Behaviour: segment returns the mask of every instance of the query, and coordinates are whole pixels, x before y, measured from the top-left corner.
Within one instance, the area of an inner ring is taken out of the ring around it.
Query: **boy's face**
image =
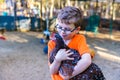
[[[56,28],[61,37],[65,40],[69,40],[75,35],[77,30],[76,29],[74,25],[75,24],[67,24],[59,22],[58,22],[56,26]]]

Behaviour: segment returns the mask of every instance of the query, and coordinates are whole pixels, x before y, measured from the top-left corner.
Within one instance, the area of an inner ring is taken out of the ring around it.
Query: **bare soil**
[[[43,52],[43,47],[46,45],[40,43],[40,39],[42,36],[43,35],[39,32],[6,32],[5,35],[7,39],[8,40],[0,40],[0,80],[51,80],[49,73],[48,63],[47,62],[47,54],[46,56]],[[120,76],[120,34],[119,30],[117,33],[116,30],[113,34],[112,39],[110,39],[108,34],[102,33],[97,34],[97,35],[95,38],[90,32],[87,37],[86,35],[87,41],[89,46],[95,50],[96,52],[95,59],[94,57],[93,62],[97,64],[102,70],[107,80],[119,80]]]

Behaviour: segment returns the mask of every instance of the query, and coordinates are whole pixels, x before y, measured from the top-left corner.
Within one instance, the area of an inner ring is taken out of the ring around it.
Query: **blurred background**
[[[51,80],[49,72],[48,63],[48,59],[46,55],[48,50],[47,41],[48,43],[49,37],[49,36],[54,30],[55,23],[57,15],[61,9],[65,7],[66,6],[74,6],[82,10],[83,14],[83,21],[81,25],[81,28],[80,33],[86,36],[87,43],[91,50],[95,53],[95,57],[93,60],[102,70],[106,78],[106,80],[118,80],[120,76],[120,0],[0,0],[0,80]]]
[[[73,6],[77,7],[83,11],[83,17],[84,21],[82,29],[84,30],[86,26],[88,23],[89,22],[85,20],[88,20],[89,16],[93,15],[95,12],[100,18],[100,23],[99,27],[106,28],[110,30],[114,29],[119,30],[120,30],[120,26],[119,28],[120,22],[120,0],[0,0],[0,27],[5,27],[7,31],[18,30],[22,28],[25,28],[26,30],[41,31],[51,29],[53,22],[60,10],[62,8],[66,6]],[[22,23],[24,22],[25,24]]]

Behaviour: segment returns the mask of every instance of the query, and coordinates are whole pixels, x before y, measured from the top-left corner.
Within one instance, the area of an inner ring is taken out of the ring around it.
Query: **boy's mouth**
[[[67,36],[66,35],[62,35],[63,38]]]

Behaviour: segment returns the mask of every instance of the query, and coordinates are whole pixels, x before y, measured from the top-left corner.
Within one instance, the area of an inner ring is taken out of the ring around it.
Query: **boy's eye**
[[[62,27],[57,27],[60,29],[62,29]]]
[[[65,28],[64,29],[61,27],[57,27],[58,29],[66,31],[71,31],[71,29]]]
[[[71,31],[71,29],[66,28],[63,30],[67,31]]]

